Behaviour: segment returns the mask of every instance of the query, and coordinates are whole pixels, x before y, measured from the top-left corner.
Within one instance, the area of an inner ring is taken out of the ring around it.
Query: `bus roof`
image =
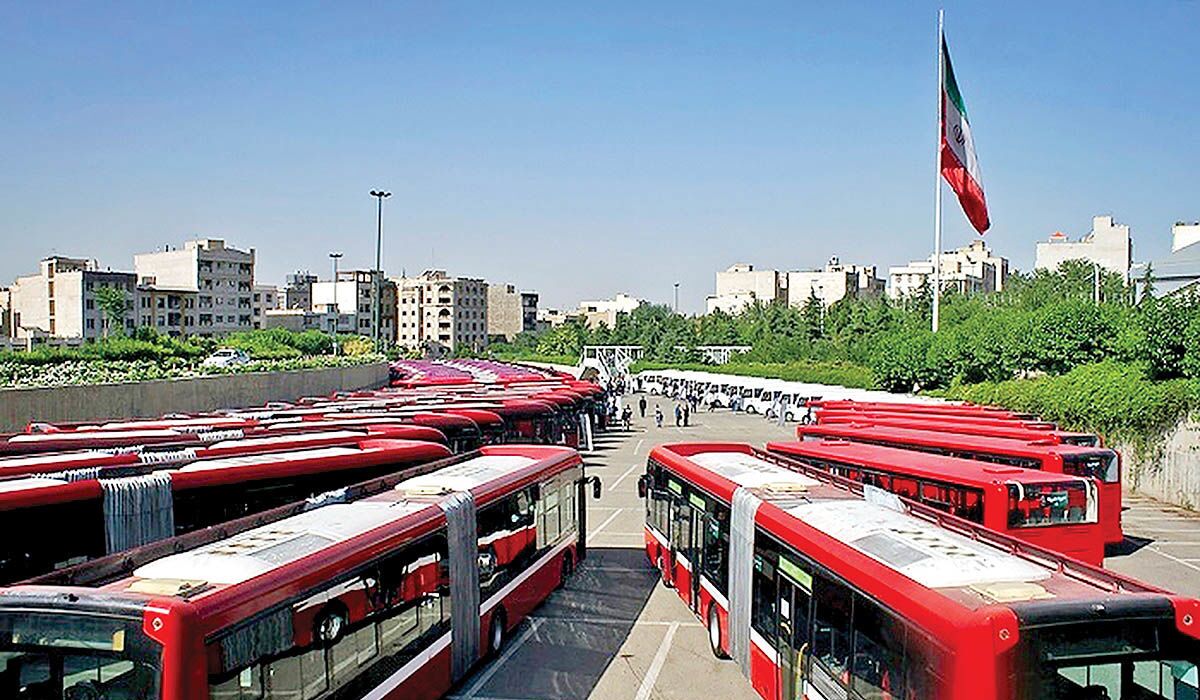
[[[767,444],[767,450],[779,454],[829,460],[892,472],[898,472],[915,477],[949,481],[968,486],[981,487],[1009,482],[1025,484],[1044,484],[1082,481],[1081,477],[1065,476],[1060,474],[958,458],[865,443],[858,443],[837,439],[817,441],[772,442]]]
[[[919,504],[906,503],[890,493],[798,464],[783,467],[774,456],[741,444],[682,444],[654,447],[650,458],[729,503],[737,487],[751,489],[765,504],[758,510],[757,523],[772,535],[803,552],[826,552],[821,564],[897,610],[919,605],[932,616],[946,621],[989,606],[1014,603],[1045,604],[1130,593],[1164,593],[1158,589],[1017,540]],[[945,607],[947,597],[957,604],[956,612]]]

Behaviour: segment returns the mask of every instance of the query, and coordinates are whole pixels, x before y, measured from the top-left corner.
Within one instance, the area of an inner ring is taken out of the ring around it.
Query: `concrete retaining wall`
[[[1183,421],[1167,435],[1165,443],[1159,451],[1140,460],[1136,458],[1134,450],[1125,444],[1115,446],[1122,454],[1126,487],[1166,502],[1192,509],[1200,509],[1200,421],[1193,417]]]
[[[362,366],[212,376],[187,379],[49,388],[0,390],[0,433],[22,430],[29,421],[68,422],[128,418],[151,418],[174,412],[199,412],[225,408],[261,405],[269,401],[290,401],[304,396],[323,395],[337,391],[379,387],[386,384],[388,377],[388,363],[377,363]]]

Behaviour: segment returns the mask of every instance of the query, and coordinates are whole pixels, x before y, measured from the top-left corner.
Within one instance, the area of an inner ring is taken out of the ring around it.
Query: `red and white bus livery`
[[[102,560],[0,592],[0,688],[21,699],[129,698],[133,700],[319,700],[348,698],[425,700],[440,697],[482,658],[500,649],[510,631],[570,575],[582,555],[583,512],[588,479],[575,450],[540,446],[490,446],[446,466],[408,479],[390,478],[361,483],[345,501],[307,508],[261,525],[241,521],[223,526],[224,536],[201,531],[180,539],[180,553],[167,541],[130,553],[128,566],[114,577],[111,562]],[[491,557],[493,548],[511,553],[502,560]]]
[[[715,655],[734,658],[760,696],[769,700],[1064,700],[1087,699],[1160,700],[1197,697],[1197,665],[1200,661],[1200,601],[1171,594],[1114,573],[1067,558],[869,486],[801,465],[782,466],[776,457],[744,444],[663,445],[653,449],[637,488],[646,496],[645,550],[666,581],[705,623]]]
[[[837,475],[871,485],[962,518],[1010,536],[1095,565],[1102,565],[1106,546],[1098,517],[1097,484],[1090,478],[1068,476],[894,448],[836,440],[790,442],[773,442],[767,444],[767,451]]]

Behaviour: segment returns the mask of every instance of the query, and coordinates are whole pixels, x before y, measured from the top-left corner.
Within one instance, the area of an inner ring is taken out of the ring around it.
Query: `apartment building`
[[[787,302],[792,306],[804,306],[813,297],[817,298],[825,308],[846,297],[857,298],[881,295],[885,287],[885,282],[877,276],[875,266],[844,264],[836,256],[831,258],[823,269],[808,271],[791,271],[783,273]]]
[[[195,333],[202,336],[211,336],[253,328],[253,293],[255,254],[254,248],[246,251],[228,247],[222,239],[200,239],[186,242],[182,248],[135,255],[134,264],[138,279],[155,288],[197,292]]]
[[[318,277],[306,271],[299,271],[287,276],[283,294],[282,304],[280,308],[308,310],[312,310],[312,284],[318,281]]]
[[[1078,241],[1071,241],[1067,235],[1061,232],[1052,233],[1048,241],[1036,243],[1035,269],[1057,270],[1062,263],[1071,260],[1084,260],[1095,264],[1102,268],[1120,274],[1128,283],[1133,255],[1133,245],[1129,226],[1116,223],[1112,216],[1098,216],[1093,218],[1092,231]]]
[[[338,331],[353,334],[374,338],[373,296],[374,280],[380,279],[382,305],[380,337],[390,344],[396,341],[397,287],[394,282],[383,277],[382,273],[371,270],[340,270],[336,281],[317,281],[311,283],[311,311],[326,312],[332,307],[339,313]]]
[[[284,296],[275,285],[252,285],[252,324],[255,329],[265,328],[265,314],[267,310],[279,308]]]
[[[8,291],[10,337],[24,339],[48,336],[94,340],[116,330],[109,327],[109,320],[97,300],[97,291],[104,288],[116,288],[126,296],[126,311],[122,331],[132,331],[136,323],[137,286],[135,273],[100,270],[95,260],[59,256],[52,256],[41,260],[38,273],[17,278]]]
[[[196,307],[199,294],[195,291],[182,289],[160,288],[151,284],[144,283],[138,285],[134,307],[138,326],[153,328],[160,333],[174,337],[189,335],[197,331],[197,316]]]
[[[578,308],[578,313],[589,328],[596,328],[603,324],[610,328],[615,327],[618,315],[623,313],[629,314],[647,302],[624,293],[618,293],[614,298],[601,300],[587,301],[581,301]]]
[[[488,325],[488,286],[482,279],[450,276],[443,270],[429,270],[416,277],[403,277],[395,280],[398,295],[397,336],[399,344],[407,347],[432,349],[436,346],[452,351],[464,347],[477,351],[487,347]]]
[[[941,253],[941,286],[943,291],[954,290],[964,294],[985,293],[1002,290],[1008,275],[1008,259],[994,255],[988,246],[981,240],[975,240],[967,246]],[[889,267],[888,295],[894,299],[900,299],[912,295],[927,285],[932,285],[934,273],[934,255],[925,260],[912,261],[906,265]]]
[[[737,314],[756,303],[769,304],[778,299],[786,299],[786,274],[782,275],[777,270],[756,270],[752,264],[737,263],[725,270],[716,273],[716,294],[706,297],[706,309],[708,314],[718,310],[731,314]]]
[[[513,284],[488,284],[487,289],[487,334],[489,338],[509,341],[522,332],[535,332],[537,328],[539,295],[535,292],[519,292]]]

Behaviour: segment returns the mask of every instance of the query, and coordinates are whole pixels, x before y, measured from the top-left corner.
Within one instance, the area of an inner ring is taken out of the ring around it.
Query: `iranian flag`
[[[943,38],[941,46],[944,78],[941,96],[942,126],[941,143],[941,174],[955,192],[968,219],[979,233],[983,234],[990,225],[980,171],[966,109],[956,81],[947,46]]]

